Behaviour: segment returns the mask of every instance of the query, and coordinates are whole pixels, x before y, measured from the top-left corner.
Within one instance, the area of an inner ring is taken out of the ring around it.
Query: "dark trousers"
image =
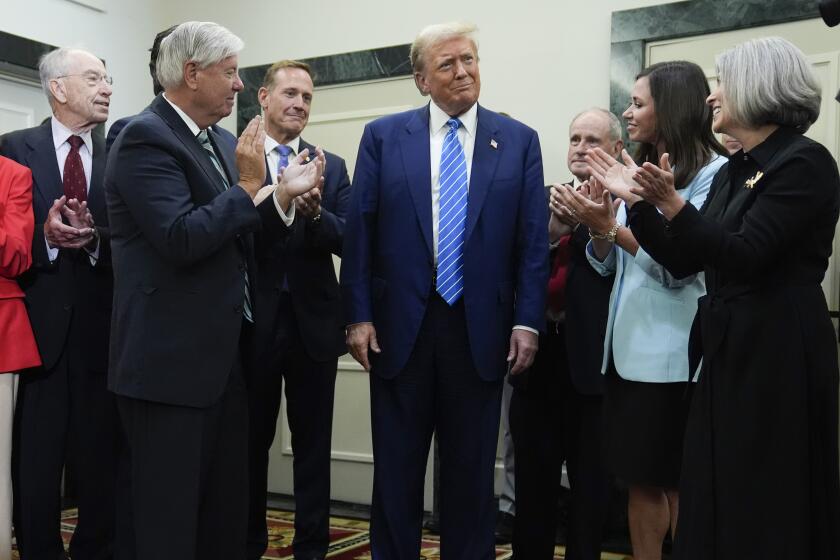
[[[267,477],[270,448],[274,439],[284,382],[287,414],[291,436],[295,506],[295,531],[293,546],[295,558],[325,558],[329,544],[330,471],[332,425],[337,359],[320,362],[312,360],[304,350],[289,297],[288,292],[281,297],[278,320],[279,326],[274,349],[268,362],[249,368],[248,391],[250,424],[249,469],[249,485],[248,560],[258,560],[266,550],[268,539],[266,521]]]
[[[404,370],[391,380],[376,376],[375,360],[370,378],[374,468],[374,482],[371,517],[372,556],[376,560],[417,560],[420,548],[424,479],[432,433],[436,434],[440,459],[440,501],[441,555],[448,560],[482,560],[495,558],[494,539],[495,506],[493,488],[496,451],[500,413],[502,380],[489,382],[481,379],[474,367],[467,335],[466,319],[462,300],[450,307],[434,292],[430,298],[415,346]]]
[[[13,448],[14,522],[17,545],[23,560],[52,560],[66,558],[60,533],[62,472],[65,466],[72,472],[75,485],[79,519],[69,547],[74,560],[109,559],[114,556],[115,509],[115,491],[118,459],[122,443],[114,397],[106,390],[106,373],[87,368],[85,337],[91,334],[71,327],[67,347],[56,365],[50,370],[37,369],[21,374],[15,419]]]
[[[119,396],[117,402],[128,445],[128,457],[124,464],[130,471],[126,476],[131,482],[131,498],[136,560],[235,560],[244,556],[246,547],[247,499],[247,399],[241,364],[238,360],[233,366],[225,391],[219,401],[207,408],[195,408],[157,403]]]
[[[523,560],[553,559],[562,466],[565,460],[571,489],[565,558],[569,560],[595,560],[600,558],[601,537],[608,511],[609,483],[603,465],[601,441],[602,428],[600,395],[582,395],[575,390],[569,377],[563,326],[551,324],[547,333],[541,336],[539,350],[532,368],[521,378],[514,378],[515,387],[511,402],[510,423],[515,452],[516,508],[513,544],[514,555]]]

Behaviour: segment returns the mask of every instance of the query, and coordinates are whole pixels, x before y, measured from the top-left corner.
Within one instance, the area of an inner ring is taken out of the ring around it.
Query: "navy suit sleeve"
[[[106,153],[110,152],[111,147],[119,134],[125,126],[133,117],[124,117],[114,122],[109,129],[106,139]]]
[[[516,276],[516,299],[514,317],[514,324],[530,327],[540,331],[544,329],[544,320],[546,293],[549,272],[548,259],[548,211],[545,193],[541,148],[537,134],[532,131],[525,157],[524,182],[521,201],[518,212],[516,237],[518,258]]]
[[[370,125],[367,125],[361,138],[354,175],[354,186],[351,190],[344,239],[340,280],[345,308],[345,316],[347,324],[373,321],[371,294],[371,273],[372,251],[375,232],[375,223],[379,192],[379,179],[381,151]]]
[[[330,252],[339,256],[342,256],[343,241],[346,215],[349,202],[351,184],[344,160],[336,157],[337,161],[333,164],[338,166],[333,176],[338,178],[334,186],[330,180],[324,189],[335,189],[336,195],[336,201],[332,211],[322,204],[320,224],[312,224],[307,221],[306,232],[306,242],[309,247]]]
[[[217,195],[204,204],[197,206],[185,168],[176,158],[189,156],[180,146],[168,145],[163,139],[169,136],[144,123],[135,123],[123,133],[119,152],[111,155],[116,156],[114,169],[109,174],[108,189],[113,188],[122,199],[144,235],[162,256],[176,266],[189,266],[215,253],[237,234],[256,230],[261,227],[261,215],[244,189],[233,187]]]

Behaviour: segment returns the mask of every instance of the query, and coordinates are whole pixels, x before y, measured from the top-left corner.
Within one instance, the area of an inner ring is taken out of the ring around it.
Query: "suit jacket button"
[[[239,270],[243,272],[246,271],[246,265],[243,263],[239,263]]]
[[[66,311],[70,311],[72,308],[72,304],[65,304],[63,307],[64,310]]]
[[[234,312],[237,314],[241,314],[243,311],[243,306],[238,304],[234,306]]]

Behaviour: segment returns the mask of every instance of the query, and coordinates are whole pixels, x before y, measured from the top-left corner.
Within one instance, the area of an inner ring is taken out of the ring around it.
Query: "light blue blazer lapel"
[[[504,140],[500,135],[498,119],[495,114],[484,109],[479,105],[478,109],[476,134],[470,174],[465,241],[469,240],[471,234],[474,229],[491,184],[496,174],[500,153],[504,148]]]
[[[416,211],[419,224],[430,256],[433,255],[432,227],[431,180],[430,147],[429,118],[429,110],[428,105],[416,111],[406,124],[404,133],[400,135],[400,146],[409,193]]]

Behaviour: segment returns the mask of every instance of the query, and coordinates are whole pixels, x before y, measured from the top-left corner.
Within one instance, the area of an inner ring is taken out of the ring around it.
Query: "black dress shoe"
[[[515,516],[507,512],[499,511],[497,515],[497,519],[495,527],[495,540],[497,544],[507,544],[512,542],[514,524]]]

